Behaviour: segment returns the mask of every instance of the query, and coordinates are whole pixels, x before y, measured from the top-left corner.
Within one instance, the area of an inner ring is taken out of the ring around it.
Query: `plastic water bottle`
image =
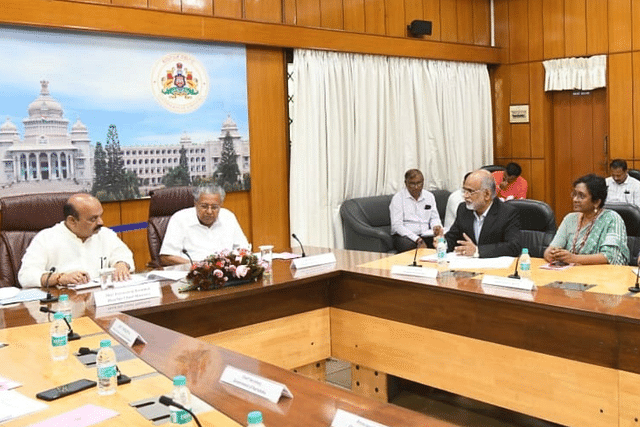
[[[181,375],[174,377],[173,382],[174,387],[171,394],[171,397],[174,401],[191,410],[191,395],[189,390],[186,385],[186,377]],[[192,416],[186,411],[170,405],[171,420],[171,424],[192,426]]]
[[[519,262],[520,277],[524,279],[531,279],[531,259],[527,248],[523,248],[522,251]]]
[[[51,347],[51,356],[53,361],[65,360],[68,356],[68,328],[63,319],[65,314],[57,311],[54,315],[54,319],[51,325],[50,331]]]
[[[447,267],[447,258],[446,260],[447,252],[447,244],[443,236],[437,239],[439,240],[438,241],[436,246],[437,258],[437,263],[438,267]]]
[[[116,358],[114,350],[111,347],[111,341],[107,339],[100,341],[100,348],[96,355],[96,359],[98,383],[98,395],[110,395],[116,393],[117,383],[117,375]]]
[[[247,420],[248,418],[248,427],[264,427],[262,413],[259,411],[253,411],[248,414]]]
[[[72,307],[68,295],[64,294],[59,296],[58,307],[57,311],[63,313],[70,326],[72,323]]]

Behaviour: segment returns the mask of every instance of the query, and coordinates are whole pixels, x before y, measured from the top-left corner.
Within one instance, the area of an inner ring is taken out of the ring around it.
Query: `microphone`
[[[519,275],[518,270],[519,260],[521,255],[519,255],[516,261],[515,269],[513,274],[509,275],[508,278],[517,279],[521,279],[521,277]]]
[[[193,265],[193,261],[188,252],[184,247],[182,250],[182,253],[186,255],[188,258],[191,264],[192,265]]]
[[[173,406],[175,407],[186,411],[192,416],[198,427],[202,427],[202,426],[199,421],[195,414],[193,412],[182,405],[176,402],[168,396],[162,395],[159,399],[159,403],[160,403],[166,406]]]
[[[46,297],[40,300],[41,305],[42,304],[46,304],[58,301],[58,297],[53,297],[49,289],[49,282],[51,275],[55,272],[56,268],[55,267],[51,267],[49,271],[45,281],[45,285],[47,292],[47,293]]]
[[[639,265],[637,272],[635,286],[629,287],[628,290],[633,293],[637,293],[640,292],[640,287],[639,283],[640,275],[640,267]]]
[[[421,265],[417,264],[417,255],[419,246],[417,244],[416,247],[414,255],[413,263],[411,264],[409,264],[409,266],[416,267],[422,267]]]
[[[63,319],[67,325],[68,329],[68,332],[67,337],[68,341],[78,340],[81,338],[80,335],[74,332],[70,324],[64,316]],[[52,310],[47,307],[40,307],[40,311],[46,313],[54,313],[57,311]]]
[[[301,257],[306,257],[306,255],[303,246],[301,242],[298,238],[295,233],[292,233],[292,237],[300,244],[302,253]]]

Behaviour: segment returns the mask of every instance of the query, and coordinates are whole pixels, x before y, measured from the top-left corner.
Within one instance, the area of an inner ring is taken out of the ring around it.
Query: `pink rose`
[[[223,275],[224,275],[222,271],[218,269],[217,268],[214,272],[214,275],[219,278],[223,277]]]

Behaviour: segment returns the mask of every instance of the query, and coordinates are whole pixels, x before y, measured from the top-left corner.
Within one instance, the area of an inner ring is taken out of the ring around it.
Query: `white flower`
[[[242,278],[246,276],[249,271],[249,267],[245,265],[239,265],[236,269],[236,275],[238,278]]]

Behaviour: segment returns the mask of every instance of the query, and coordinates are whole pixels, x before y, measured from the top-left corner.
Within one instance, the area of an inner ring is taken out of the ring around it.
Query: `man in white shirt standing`
[[[622,202],[636,205],[636,206],[640,207],[640,181],[628,175],[627,170],[627,164],[625,160],[621,159],[616,159],[611,162],[610,166],[611,176],[606,178],[606,182],[608,189],[607,202]]]
[[[420,247],[426,247],[426,238],[431,243],[431,236],[437,236],[442,235],[443,231],[434,195],[428,191],[423,189],[424,183],[423,174],[417,169],[410,169],[405,174],[405,184],[406,188],[395,194],[391,200],[390,207],[391,230],[394,247],[398,252],[403,252]]]
[[[231,250],[235,248],[248,248],[249,244],[234,214],[229,210],[222,208],[226,192],[219,186],[203,186],[194,188],[194,207],[180,210],[170,218],[160,251],[160,260],[163,265],[171,265],[189,263],[189,257],[194,261],[203,260],[211,254],[227,249]]]
[[[18,278],[22,287],[36,287],[43,286],[48,282],[49,286],[82,284],[98,276],[101,268],[114,268],[113,277],[115,281],[127,280],[134,269],[133,254],[112,230],[103,227],[103,209],[99,200],[88,194],[81,193],[70,196],[63,208],[65,220],[50,228],[40,231],[34,238],[23,256]]]

